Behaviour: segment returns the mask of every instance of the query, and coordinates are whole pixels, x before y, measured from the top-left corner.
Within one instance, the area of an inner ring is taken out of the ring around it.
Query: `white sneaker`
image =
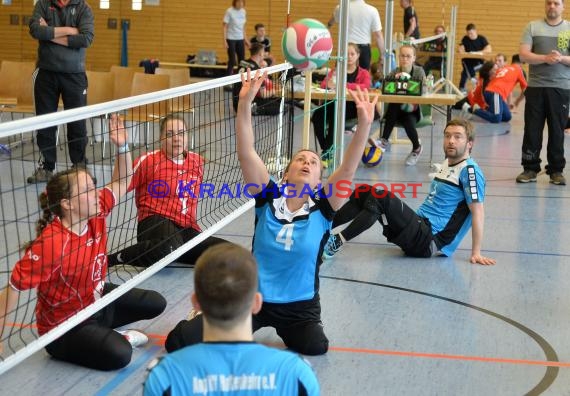
[[[406,165],[411,166],[415,166],[423,150],[423,148],[420,144],[419,150],[415,151],[413,151],[407,156],[406,161]]]
[[[129,330],[116,331],[120,334],[124,336],[134,349],[135,348],[145,345],[149,340],[147,336],[142,332],[138,331],[139,330],[127,329]]]
[[[470,111],[471,107],[469,103],[467,102],[465,102],[462,106],[460,117],[464,119],[470,119],[471,117]]]

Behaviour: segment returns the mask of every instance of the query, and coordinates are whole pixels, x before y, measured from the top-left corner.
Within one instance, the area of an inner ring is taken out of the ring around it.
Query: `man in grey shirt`
[[[540,154],[542,146],[544,124],[547,120],[548,130],[547,159],[546,173],[550,175],[550,182],[557,185],[565,185],[566,181],[563,172],[565,166],[564,147],[564,130],[569,114],[570,92],[570,21],[563,20],[564,0],[545,0],[545,19],[530,22],[526,27],[523,33],[519,50],[521,61],[529,64],[529,76],[528,87],[525,93],[526,100],[525,107],[525,121],[521,164],[525,170],[515,178],[518,183],[536,182],[537,175],[541,168]]]

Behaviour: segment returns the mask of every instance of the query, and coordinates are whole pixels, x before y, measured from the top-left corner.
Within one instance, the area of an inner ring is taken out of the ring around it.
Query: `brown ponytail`
[[[49,180],[46,186],[46,190],[39,195],[38,199],[42,213],[36,224],[36,239],[40,236],[45,227],[53,220],[54,216],[62,217],[63,213],[61,206],[61,199],[71,199],[71,191],[73,187],[77,182],[77,177],[80,172],[84,172],[88,173],[86,169],[80,168],[71,168],[71,169],[57,173]],[[24,249],[27,249],[33,241],[24,244]]]

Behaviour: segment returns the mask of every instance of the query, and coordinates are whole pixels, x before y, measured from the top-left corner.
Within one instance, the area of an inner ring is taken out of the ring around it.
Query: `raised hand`
[[[241,74],[242,87],[239,93],[239,97],[240,101],[242,100],[252,102],[256,96],[260,89],[263,83],[267,77],[267,71],[261,74],[260,70],[257,70],[252,78],[251,74],[251,70],[249,67],[246,72],[242,73]]]
[[[110,126],[109,131],[110,139],[117,147],[124,146],[127,142],[128,137],[123,121],[118,114],[113,114],[109,122]]]
[[[348,90],[348,91],[354,102],[357,108],[358,122],[361,123],[361,122],[369,125],[373,123],[374,117],[374,113],[378,98],[377,94],[371,96],[366,88],[363,92],[358,85],[356,91],[352,90]]]

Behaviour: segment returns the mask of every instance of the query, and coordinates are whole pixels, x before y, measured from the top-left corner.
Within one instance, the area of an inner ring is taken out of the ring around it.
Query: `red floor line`
[[[386,355],[401,356],[440,359],[475,361],[501,363],[528,365],[551,366],[555,367],[570,367],[570,362],[560,362],[542,361],[519,359],[495,358],[478,356],[454,355],[435,353],[425,353],[401,351],[378,350],[354,348],[330,347],[329,350],[339,352],[360,353],[369,354]]]
[[[477,356],[459,355],[455,355],[436,353],[425,353],[405,351],[399,351],[381,350],[361,348],[329,347],[329,351],[366,354],[400,356],[437,359],[473,361],[514,364],[523,365],[552,366],[550,367],[570,367],[570,362],[557,362],[534,360],[499,358]],[[148,336],[152,339],[155,345],[163,346],[166,339],[166,335],[149,333]],[[7,323],[6,326],[21,327],[35,327],[35,325],[28,325],[13,323]],[[270,345],[272,346],[281,347],[281,345]]]

